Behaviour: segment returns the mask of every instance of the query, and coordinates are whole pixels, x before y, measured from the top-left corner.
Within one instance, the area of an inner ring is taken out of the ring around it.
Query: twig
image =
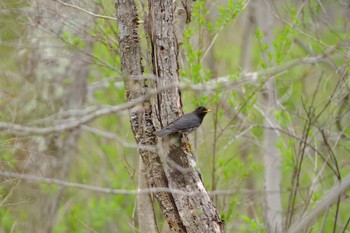
[[[117,141],[124,147],[140,149],[150,151],[154,153],[156,153],[156,147],[154,146],[139,145],[135,143],[131,143],[124,140],[117,135],[112,133],[103,131],[92,127],[86,126],[88,125],[84,125],[80,128],[95,135],[98,135],[108,139],[116,140]]]
[[[116,22],[117,18],[109,16],[108,16],[97,14],[82,8],[78,6],[63,2],[60,0],[53,0],[56,1],[65,6],[70,7],[74,9],[76,9],[88,14],[95,17],[107,19],[114,20],[115,20]]]
[[[107,194],[120,195],[135,195],[155,193],[161,192],[165,192],[187,196],[191,196],[200,195],[202,192],[193,192],[183,191],[183,190],[164,187],[151,188],[139,190],[114,189],[110,188],[106,188],[95,186],[78,183],[74,183],[60,180],[51,178],[42,177],[34,175],[26,174],[15,173],[3,171],[0,171],[0,176],[5,177],[23,180],[30,182],[44,183],[66,187],[76,188],[84,190],[103,193]],[[208,192],[209,195],[228,195],[237,194],[237,192],[244,193],[250,193],[263,194],[265,191],[257,190],[215,190],[217,191]],[[270,192],[276,192],[271,190]]]
[[[163,192],[168,192],[183,195],[192,196],[197,195],[200,193],[188,192],[164,187],[158,188],[152,188],[140,190],[132,190],[118,189],[106,188],[95,186],[77,183],[68,182],[56,179],[36,176],[35,175],[23,174],[0,171],[0,176],[18,179],[24,180],[32,182],[37,182],[42,183],[60,185],[58,186],[77,188],[90,191],[104,193],[108,194],[123,195],[135,195],[152,193]]]
[[[216,82],[210,82],[202,84],[191,84],[176,82],[157,89],[151,89],[144,95],[131,102],[115,106],[102,107],[85,115],[78,119],[66,119],[61,121],[52,126],[43,128],[44,127],[31,127],[19,124],[4,122],[0,122],[0,134],[13,134],[17,136],[32,135],[45,135],[53,133],[59,133],[77,128],[94,120],[99,117],[123,112],[135,107],[154,96],[163,91],[169,90],[173,88],[178,88],[182,90],[186,90],[188,89],[199,92],[214,91],[220,88],[220,91],[231,90],[235,87],[250,83],[254,84],[260,82],[257,82],[258,77],[267,75],[268,76],[276,74],[300,64],[313,64],[324,61],[324,56],[333,52],[336,48],[336,45],[321,55],[313,57],[307,57],[294,60],[286,64],[268,69],[256,72],[242,73],[240,78],[237,80],[232,80],[227,76],[216,79]]]
[[[324,199],[318,203],[317,204],[315,208],[313,209],[308,213],[300,217],[300,219],[296,220],[294,225],[288,230],[288,233],[297,233],[301,232],[314,221],[315,221],[318,216],[324,211],[337,202],[339,197],[350,187],[350,176],[345,177],[340,183],[331,190],[328,195],[326,195]]]

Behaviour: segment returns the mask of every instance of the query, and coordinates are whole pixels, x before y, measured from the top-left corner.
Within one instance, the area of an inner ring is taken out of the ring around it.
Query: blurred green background
[[[179,58],[181,82],[197,84],[224,80],[235,84],[228,88],[199,92],[188,89],[182,91],[184,112],[189,112],[199,105],[204,105],[214,111],[207,115],[199,130],[189,136],[207,191],[224,190],[229,194],[212,196],[221,216],[225,221],[227,232],[265,232],[263,213],[264,195],[264,164],[262,151],[264,138],[264,105],[262,99],[263,86],[267,77],[273,77],[276,85],[277,108],[274,113],[277,120],[279,136],[277,145],[282,159],[281,171],[282,177],[281,190],[283,210],[286,218],[293,211],[293,222],[302,214],[317,205],[318,201],[337,183],[336,165],[341,177],[349,176],[349,120],[348,115],[349,73],[349,25],[350,11],[349,4],[344,1],[268,1],[274,13],[271,31],[273,43],[269,45],[264,42],[266,32],[257,28],[249,1],[218,0],[214,1],[197,0],[194,4],[191,21],[186,28]],[[65,87],[74,82],[75,77],[66,76],[63,71],[56,71],[63,77],[59,80],[53,70],[66,70],[74,52],[85,53],[90,60],[86,99],[80,109],[118,105],[126,102],[118,48],[118,32],[116,20],[99,17],[91,17],[85,21],[78,21],[90,15],[80,10],[86,9],[97,14],[115,17],[114,1],[100,0],[77,3],[80,9],[64,6],[64,2],[48,0],[61,8],[55,14],[45,13],[45,5],[38,1],[2,0],[0,7],[0,121],[39,127],[47,127],[63,119]],[[67,176],[67,181],[115,189],[137,190],[138,154],[130,127],[128,113],[123,112],[101,116],[89,123],[88,127],[107,132],[115,136],[109,138],[86,130],[81,130]],[[48,196],[58,196],[58,205],[53,232],[137,232],[136,195],[115,195],[89,191],[77,188],[66,188],[59,191],[57,185],[30,183],[38,186]],[[32,199],[25,194],[29,189],[16,179],[2,177],[0,189],[0,232],[23,232],[16,227],[28,219],[33,212]],[[45,147],[45,156],[51,156],[50,147],[40,135],[14,135],[5,131],[0,136],[0,163],[2,171],[25,173],[31,157],[30,147],[35,143],[39,149]],[[344,197],[337,208],[333,207],[320,217],[310,232],[333,232],[335,223],[339,232],[350,232],[345,229],[350,217],[350,204],[348,198]],[[149,73],[148,49],[141,21],[139,31],[143,48],[143,63]],[[278,67],[278,72],[271,71],[272,76],[260,76],[255,80],[241,77],[244,72],[259,72]],[[161,232],[168,232],[166,222],[154,200],[158,226]],[[290,199],[299,164],[300,170],[297,192],[294,205],[290,208]],[[143,20],[147,3],[138,0],[139,19]],[[33,65],[33,53],[39,53],[40,65]],[[70,132],[48,137],[61,137],[63,142]],[[318,62],[311,64],[304,58],[319,58]],[[56,17],[60,20],[46,21],[46,17]],[[242,62],[248,55],[248,67]],[[54,22],[64,25],[55,28]],[[269,50],[267,60],[262,57]],[[245,45],[250,48],[247,55]],[[90,44],[91,50],[85,50]]]

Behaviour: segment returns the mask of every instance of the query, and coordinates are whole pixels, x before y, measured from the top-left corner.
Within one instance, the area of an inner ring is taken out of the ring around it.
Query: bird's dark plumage
[[[204,107],[198,107],[197,109],[190,113],[185,114],[177,118],[171,123],[162,129],[153,133],[159,137],[163,137],[175,132],[184,133],[189,133],[198,129],[198,128],[201,124],[206,114],[211,111],[211,110]]]

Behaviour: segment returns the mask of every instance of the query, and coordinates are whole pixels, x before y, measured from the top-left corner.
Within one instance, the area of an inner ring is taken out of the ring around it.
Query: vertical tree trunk
[[[251,69],[251,44],[252,44],[251,40],[255,27],[256,29],[255,8],[255,3],[256,2],[252,1],[248,3],[247,10],[248,11],[244,12],[244,23],[242,37],[242,47],[240,59],[240,65],[244,72],[249,72]]]
[[[37,106],[32,108],[22,109],[21,116],[27,116],[20,120],[29,121],[38,117],[49,116],[62,110],[77,109],[83,105],[87,90],[87,80],[89,73],[90,58],[77,50],[71,51],[67,50],[65,44],[57,37],[62,36],[61,32],[68,32],[65,26],[69,20],[74,20],[78,17],[81,22],[76,24],[76,28],[85,29],[91,26],[92,20],[65,9],[65,17],[62,17],[62,6],[57,2],[42,0],[32,1],[33,16],[31,15],[33,27],[29,28],[28,45],[25,70],[24,75],[29,82],[25,82],[23,87],[24,93],[29,90],[34,89],[37,98],[23,99],[27,106]],[[18,169],[25,173],[64,180],[68,177],[70,166],[75,157],[77,150],[77,142],[79,138],[79,129],[75,129],[64,135],[57,134],[18,139],[17,149],[14,154],[19,160]],[[14,198],[18,201],[22,200],[30,202],[19,210],[18,216],[20,220],[16,226],[18,231],[25,232],[48,233],[53,231],[57,212],[63,188],[53,189],[43,189],[40,185],[22,181],[15,188]],[[87,35],[82,41],[86,44],[84,51],[91,52],[92,44]]]
[[[138,20],[136,7],[134,2],[132,0],[128,1],[116,1],[116,13],[118,21],[119,37],[119,42],[122,65],[121,67],[124,77],[128,101],[133,101],[134,99],[143,95],[146,87],[145,80],[142,80],[143,70],[141,62],[141,55],[139,42],[138,27]],[[129,112],[132,129],[137,143],[141,145],[146,145],[151,146],[155,144],[154,139],[154,135],[145,141],[144,139],[149,131],[153,131],[152,125],[146,123],[150,121],[149,117],[150,113],[150,108],[146,106],[150,104],[145,100],[142,111],[132,110]],[[156,232],[156,225],[154,212],[150,194],[142,194],[137,197],[137,212],[139,229],[141,233]],[[157,186],[154,182],[148,182],[146,175],[151,174],[149,167],[145,167],[144,162],[156,164],[158,163],[156,155],[146,150],[138,150],[141,155],[139,162],[138,190],[143,189]],[[156,196],[162,200],[161,208],[168,209],[167,204],[172,202],[168,194],[162,193],[157,193]],[[159,180],[159,185],[166,186],[166,179],[162,176],[163,172],[160,166],[155,166],[154,172],[156,173]]]
[[[163,165],[158,154],[151,151],[140,148],[139,151],[145,166],[147,180],[150,187],[167,187],[192,192],[198,192],[197,196],[187,196],[169,193],[157,192],[155,196],[173,232],[224,232],[223,224],[219,217],[215,207],[212,203],[194,166],[195,162],[191,152],[187,137],[179,135],[175,138],[177,143],[167,148],[168,137],[164,144],[159,142]],[[153,73],[157,76],[155,86],[162,87],[179,81],[178,70],[178,46],[175,34],[174,19],[175,6],[173,1],[168,0],[164,1],[149,1],[149,14],[146,27],[152,50]],[[137,31],[137,14],[135,5],[132,0],[118,0],[116,4],[117,12],[122,69],[127,87],[127,97],[129,101],[143,95],[150,82],[142,78],[143,69],[141,65],[139,38]],[[136,140],[140,146],[144,145],[153,146],[157,145],[157,138],[153,135],[155,123],[159,129],[161,124],[165,125],[182,113],[182,105],[180,92],[176,87],[158,95],[150,101],[145,101],[142,105],[141,111],[131,111],[130,116],[132,129]],[[182,167],[187,172],[181,172],[178,167]],[[181,25],[176,33],[181,32]]]
[[[147,83],[143,76],[143,68],[141,64],[141,55],[138,31],[138,19],[136,7],[133,0],[116,0],[116,14],[118,22],[119,45],[120,49],[122,68],[127,92],[126,96],[129,102],[145,94]],[[139,152],[141,156],[144,167],[146,177],[149,187],[168,187],[168,182],[163,169],[159,156],[150,150],[142,149],[142,146],[151,146],[155,147],[156,143],[156,138],[154,134],[154,127],[152,121],[152,109],[149,101],[146,100],[142,105],[141,110],[134,109],[129,112],[132,130],[136,141],[140,146]],[[156,192],[155,196],[159,204],[172,231],[177,232],[185,232],[185,230],[178,213],[171,193],[161,192]]]
[[[157,228],[153,206],[153,203],[150,194],[141,194],[137,196],[137,211],[138,219],[139,231],[140,233],[144,233],[157,232]],[[148,189],[148,185],[146,177],[145,168],[145,167],[141,157],[139,163],[138,187],[138,190]]]
[[[195,168],[195,160],[189,145],[188,137],[179,134],[171,138],[167,137],[158,140],[158,146],[160,154],[164,163],[166,176],[167,176],[170,188],[199,193],[195,196],[185,196],[173,193],[173,196],[183,224],[187,232],[224,232],[224,227],[223,223],[218,215],[216,208],[210,199],[203,184],[199,174]],[[148,18],[150,38],[152,47],[152,54],[153,72],[157,79],[155,85],[159,88],[179,82],[178,65],[178,57],[179,49],[175,34],[174,19],[175,6],[173,0],[149,0],[149,7],[150,9]],[[180,91],[177,87],[159,93],[156,98],[152,98],[153,121],[158,129],[168,124],[177,117],[182,114],[182,103]]]
[[[277,124],[275,114],[277,107],[276,91],[274,79],[271,78],[267,80],[264,88],[263,97],[263,110],[265,119],[264,146],[265,181],[265,199],[264,212],[266,231],[270,233],[278,233],[283,232],[282,221],[282,209],[280,188],[281,176],[280,165],[281,156],[277,147],[278,139],[277,131],[273,129]],[[263,52],[263,59],[266,65],[273,64],[269,55],[274,53],[273,48],[273,39],[272,35],[273,23],[273,18],[271,10],[267,4],[270,4],[269,1],[264,0],[256,1],[255,9],[256,13],[257,25],[264,35],[263,43],[268,45],[268,49]]]
[[[240,65],[244,73],[251,72],[251,65],[252,61],[251,56],[251,48],[254,29],[256,28],[255,9],[255,1],[249,1],[246,12],[244,12],[244,19],[242,37],[242,41],[240,61]],[[251,151],[251,147],[246,145],[250,144],[249,138],[243,138],[240,147],[242,151],[241,154],[243,162],[249,166],[249,155]],[[249,192],[246,196],[250,203],[246,206],[247,208],[248,216],[251,218],[255,218],[254,210],[255,206],[253,206],[254,195]],[[254,190],[255,184],[253,176],[250,173],[246,181],[246,188],[250,190]],[[243,92],[239,93],[244,96]]]

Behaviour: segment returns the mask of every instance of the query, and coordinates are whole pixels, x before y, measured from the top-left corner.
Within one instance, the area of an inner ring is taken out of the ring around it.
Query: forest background
[[[227,232],[350,232],[350,199],[345,193],[350,185],[349,130],[349,73],[350,1],[312,0],[307,1],[231,0],[164,1],[172,6],[169,17],[178,52],[172,63],[179,66],[175,75],[179,81],[160,88],[161,76],[154,73],[155,42],[153,37],[157,22],[148,20],[156,17],[157,1],[63,0],[1,0],[0,5],[0,192],[0,232],[165,232],[176,231],[169,216],[165,216],[157,195],[162,192],[190,197],[197,193],[185,189],[149,190],[151,177],[144,174],[150,165],[141,161],[139,152],[163,148],[160,139],[154,139],[157,145],[144,146],[131,126],[133,113],[147,112],[144,103],[174,88],[181,92],[181,103],[177,103],[175,115],[192,111],[198,106],[203,105],[211,109],[198,131],[189,135],[190,151],[196,158],[195,170],[199,171],[205,188],[202,192],[209,196],[214,209]],[[136,25],[143,70],[139,78],[150,83],[141,99],[132,100],[128,71],[134,67],[128,65],[123,56],[122,37],[128,28],[124,26],[121,5],[134,2],[138,20],[125,18]],[[179,232],[197,232],[180,220]],[[163,123],[169,121],[173,116],[162,116]],[[153,118],[154,130],[161,127]],[[175,198],[175,205],[182,211]]]

